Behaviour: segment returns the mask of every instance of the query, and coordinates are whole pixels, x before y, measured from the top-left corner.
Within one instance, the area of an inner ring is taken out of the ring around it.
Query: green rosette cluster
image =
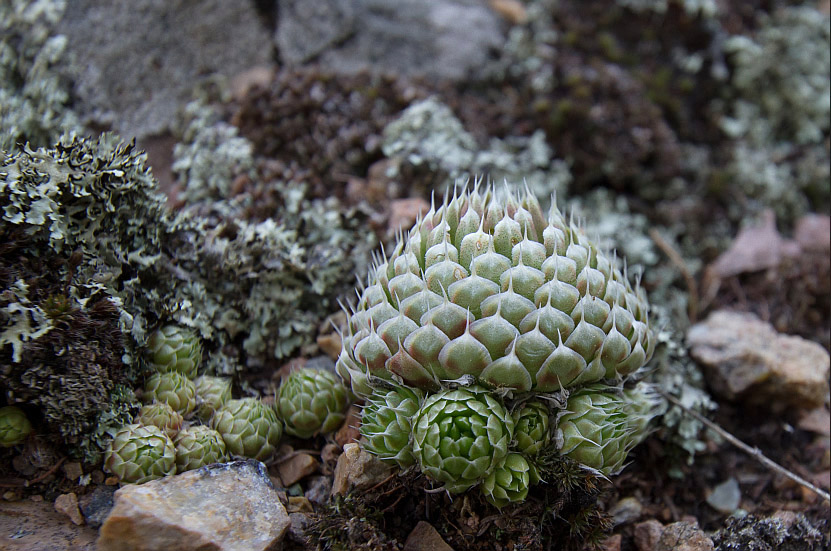
[[[232,398],[231,387],[231,380],[226,377],[221,377],[204,375],[196,378],[194,381],[197,399],[197,416],[204,421],[209,421],[215,412],[228,402]]]
[[[553,206],[546,217],[534,196],[497,198],[492,190],[482,193],[477,189],[464,192],[427,213],[389,255],[379,260],[349,319],[337,370],[358,396],[373,395],[373,378],[399,381],[434,393],[445,383],[468,375],[484,386],[519,391],[552,392],[605,380],[617,380],[636,372],[652,356],[655,340],[648,324],[647,302],[639,287],[633,288],[623,273]]]
[[[648,390],[648,385],[640,384],[634,389],[628,390],[600,385],[593,385],[580,390],[569,397],[566,407],[557,420],[556,443],[561,453],[606,476],[610,476],[619,473],[625,465],[628,454],[647,435],[649,422],[656,414],[660,401],[656,395]]]
[[[160,327],[149,336],[146,347],[146,356],[147,364],[154,372],[163,373],[174,371],[178,372],[188,378],[192,379],[196,376],[201,360],[202,352],[201,341],[194,330],[173,324]]]
[[[508,453],[508,448],[514,434],[514,420],[498,399],[481,387],[472,387],[441,391],[428,397],[413,420],[413,452],[422,471],[434,480],[445,483],[445,489],[451,493],[460,493],[479,483],[501,465]]]
[[[348,392],[336,374],[325,370],[309,368],[302,368],[292,372],[281,384],[276,395],[275,408],[279,416],[283,421],[287,433],[300,438],[310,438],[318,434],[324,434],[336,430],[343,422],[345,418],[344,410],[348,404]]]
[[[475,186],[434,207],[398,240],[391,253],[378,257],[356,303],[349,306],[336,370],[354,394],[366,400],[362,416],[362,446],[368,451],[405,469],[414,466],[455,494],[477,486],[488,501],[499,508],[525,499],[531,486],[539,482],[546,450],[562,452],[596,473],[612,474],[624,466],[627,453],[647,432],[654,405],[643,400],[647,393],[621,389],[624,383],[635,378],[652,354],[656,341],[649,325],[647,300],[639,285],[631,285],[616,258],[605,255],[555,207],[544,213],[538,201],[528,193],[517,196]]]
[[[147,426],[136,424],[130,424],[124,426],[117,431],[106,452],[104,465],[107,470],[118,477],[123,482],[139,484],[176,473],[175,447],[172,441],[162,430],[155,426]]]
[[[213,415],[211,426],[221,435],[228,452],[235,455],[261,460],[265,459],[273,453],[282,435],[282,426],[273,408],[266,405],[260,400],[256,398],[231,399]]]
[[[30,421],[22,410],[15,406],[5,406],[0,409],[0,447],[11,447],[22,443],[32,431],[32,427]]]
[[[228,460],[226,445],[219,432],[203,425],[197,425],[180,431],[174,441],[175,447],[175,460],[178,473],[196,469],[209,464],[224,462]]]
[[[367,400],[362,413],[360,430],[363,437],[363,448],[384,461],[397,464],[401,469],[407,469],[415,464],[411,441],[412,421],[419,409],[424,396],[423,392],[418,389],[396,386],[395,388],[379,392]]]
[[[193,381],[176,371],[161,373],[156,373],[150,376],[145,383],[144,394],[145,401],[149,403],[157,402],[166,404],[182,416],[188,416],[196,407],[196,389]]]

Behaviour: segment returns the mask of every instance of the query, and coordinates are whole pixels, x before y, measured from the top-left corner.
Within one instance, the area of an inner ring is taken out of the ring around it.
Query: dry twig
[[[688,314],[691,323],[696,323],[699,306],[699,296],[697,282],[690,272],[681,256],[670,243],[663,238],[658,231],[653,228],[648,231],[650,236],[656,244],[667,256],[670,260],[680,271],[685,281],[689,293]]]
[[[826,500],[831,501],[831,495],[815,485],[789,470],[781,466],[765,456],[758,448],[749,446],[716,424],[700,414],[686,407],[676,398],[660,390],[657,390],[663,397],[686,413],[702,423],[726,440],[752,457],[773,471],[787,477],[802,486],[815,493]]]

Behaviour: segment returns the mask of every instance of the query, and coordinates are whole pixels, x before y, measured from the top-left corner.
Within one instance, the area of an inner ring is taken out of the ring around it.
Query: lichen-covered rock
[[[99,551],[155,551],[163,549],[175,549],[183,551],[202,551],[208,549],[219,551],[267,551],[278,547],[290,524],[290,520],[270,479],[265,466],[258,462],[249,460],[210,466],[138,486],[126,486],[115,493],[115,505],[101,528],[97,546]]]

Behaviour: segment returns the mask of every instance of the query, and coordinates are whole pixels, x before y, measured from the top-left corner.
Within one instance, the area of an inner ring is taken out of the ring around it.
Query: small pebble
[[[68,516],[72,523],[79,526],[84,524],[84,519],[79,508],[77,497],[75,493],[68,493],[58,496],[54,503],[54,507],[56,511],[65,515]]]
[[[725,514],[732,514],[738,508],[741,497],[741,492],[738,482],[732,477],[715,487],[706,499],[707,503],[716,510]]]

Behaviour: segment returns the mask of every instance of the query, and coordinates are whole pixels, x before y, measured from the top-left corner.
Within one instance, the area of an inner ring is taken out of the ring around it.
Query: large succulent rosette
[[[482,385],[520,391],[550,392],[598,381],[619,379],[638,370],[651,356],[655,341],[649,328],[646,299],[638,287],[633,288],[614,262],[588,241],[578,228],[567,222],[554,205],[546,217],[536,199],[529,194],[497,200],[493,191],[466,191],[427,213],[389,255],[379,259],[349,319],[337,368],[357,396],[372,395],[372,379],[398,379],[407,385],[431,391],[439,390],[444,382],[471,376]]]

